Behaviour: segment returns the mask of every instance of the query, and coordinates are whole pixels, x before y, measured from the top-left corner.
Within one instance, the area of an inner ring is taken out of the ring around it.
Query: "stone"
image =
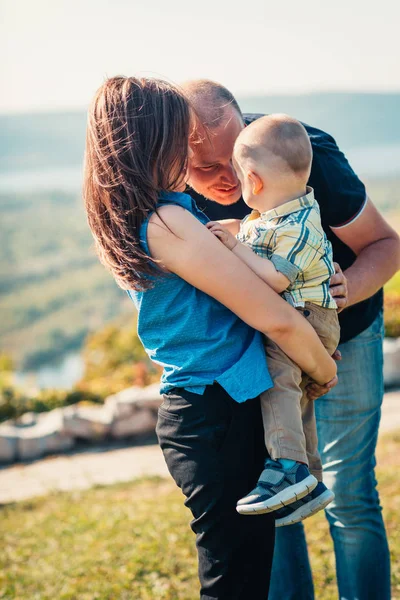
[[[154,432],[157,420],[157,410],[162,401],[158,383],[144,388],[134,386],[107,398],[104,405],[89,405],[82,403],[56,409],[48,413],[27,413],[15,421],[11,420],[0,426],[0,462],[11,462],[18,458],[25,460],[38,458],[44,454],[62,452],[68,450],[73,446],[75,437],[94,442],[101,441],[109,435],[115,438],[121,438]]]
[[[63,424],[65,432],[75,438],[80,438],[95,441],[104,439],[109,432],[114,418],[113,412],[109,406],[102,405],[96,406],[89,406],[78,404],[63,408]]]
[[[146,408],[157,410],[162,401],[159,390],[159,383],[156,383],[144,388],[135,386],[126,389],[118,393],[108,397],[105,401],[105,406],[109,408],[114,414],[116,419],[126,418],[131,416],[136,413],[139,409]]]
[[[385,338],[384,343],[384,382],[386,386],[391,387],[400,385],[400,338]]]
[[[143,408],[138,410],[129,416],[115,420],[111,428],[111,435],[115,438],[120,438],[154,432],[157,420],[157,415],[155,410],[150,408]]]
[[[38,414],[33,412],[27,412],[15,420],[15,425],[20,426],[31,426],[37,423],[38,421]]]
[[[7,463],[15,461],[17,454],[17,444],[18,438],[15,426],[7,424],[8,425],[2,424],[4,425],[0,425],[0,463]]]
[[[56,409],[50,412],[38,415],[38,419],[36,423],[29,427],[14,427],[17,434],[17,456],[22,460],[32,460],[40,457],[46,454],[62,452],[71,448],[74,444],[73,438],[64,430],[62,409]]]

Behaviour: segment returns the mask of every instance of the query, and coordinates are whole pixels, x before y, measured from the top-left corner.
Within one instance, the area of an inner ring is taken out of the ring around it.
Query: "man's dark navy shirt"
[[[322,226],[328,238],[332,242],[334,260],[345,270],[352,265],[356,257],[352,250],[341,241],[330,228],[339,227],[354,220],[363,208],[366,201],[366,191],[364,185],[353,171],[344,155],[339,149],[334,139],[329,134],[303,123],[309,135],[313,151],[313,160],[309,183],[314,190],[316,199],[320,206]],[[341,328],[341,343],[345,342],[351,339],[369,327],[383,308],[383,291],[381,290],[370,298],[346,309],[340,313],[339,317]],[[221,205],[202,196],[190,188],[186,191],[195,199],[198,206],[212,220],[217,220],[230,218],[243,219],[251,210],[245,203],[241,197],[237,203],[227,206]],[[244,120],[247,125],[264,115],[258,114],[244,114]]]

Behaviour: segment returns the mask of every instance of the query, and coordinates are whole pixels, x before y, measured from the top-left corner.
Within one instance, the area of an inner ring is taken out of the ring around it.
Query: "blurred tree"
[[[14,364],[12,358],[8,355],[0,351],[0,390],[2,390],[6,387],[10,386],[12,382],[12,377],[14,369]]]
[[[385,295],[385,333],[386,337],[394,337],[392,338],[400,337],[400,294],[395,292],[386,292]]]
[[[106,326],[98,332],[91,334],[87,337],[82,354],[85,366],[84,378],[75,386],[78,390],[90,392],[104,397],[110,394],[115,393],[133,385],[145,386],[158,380],[160,376],[161,368],[157,368],[148,358],[136,333],[136,321],[130,321],[129,325],[120,320],[115,323]]]

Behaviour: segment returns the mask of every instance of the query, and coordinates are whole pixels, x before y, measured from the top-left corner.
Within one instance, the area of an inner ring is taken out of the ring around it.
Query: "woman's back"
[[[183,388],[202,395],[206,386],[218,382],[236,401],[243,401],[256,396],[271,385],[260,334],[246,324],[219,302],[173,273],[154,277],[154,287],[143,291],[128,291],[138,310],[138,334],[150,358],[164,367],[161,389],[163,393],[175,387]],[[191,212],[200,222],[205,223],[209,220],[198,208],[189,195],[173,192],[160,194],[159,207],[169,204],[176,204]],[[141,228],[141,244],[148,254],[147,234],[148,219]]]

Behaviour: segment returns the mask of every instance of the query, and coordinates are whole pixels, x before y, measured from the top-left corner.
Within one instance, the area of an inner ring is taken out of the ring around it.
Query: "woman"
[[[202,599],[259,600],[267,598],[274,539],[274,520],[269,514],[246,519],[236,512],[236,501],[254,486],[264,459],[263,438],[258,395],[271,386],[259,330],[272,339],[317,382],[322,384],[334,378],[336,369],[311,326],[216,239],[204,226],[208,219],[184,193],[192,110],[180,90],[159,80],[117,77],[107,80],[97,93],[89,111],[85,165],[85,201],[89,221],[100,258],[122,288],[127,290],[138,308],[138,333],[149,356],[164,367],[161,385],[164,401],[159,411],[157,433],[169,470],[186,497],[186,504],[193,513],[192,529],[196,534]],[[238,274],[243,285],[236,288]]]

